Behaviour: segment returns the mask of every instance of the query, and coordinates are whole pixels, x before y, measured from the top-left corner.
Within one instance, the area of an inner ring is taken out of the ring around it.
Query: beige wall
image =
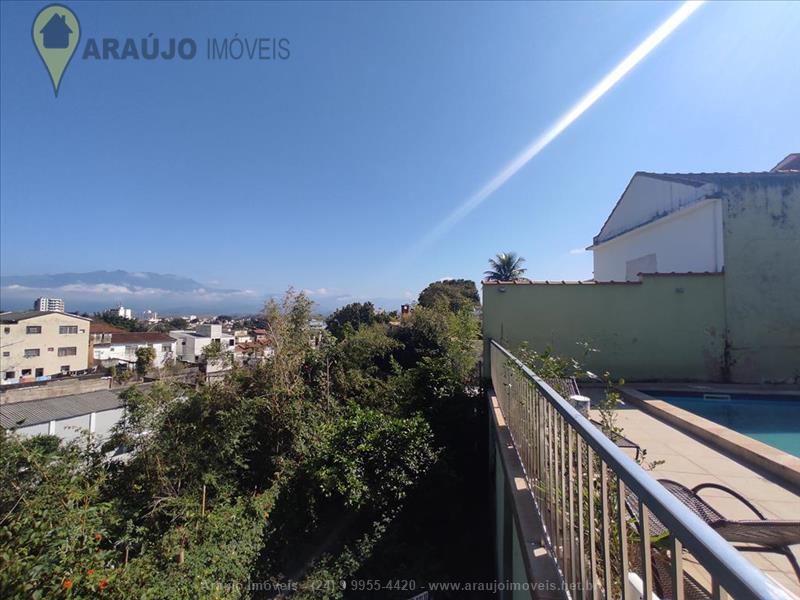
[[[485,342],[491,337],[513,351],[526,341],[534,348],[542,350],[551,345],[556,353],[581,360],[589,369],[600,374],[608,369],[614,378],[719,381],[724,375],[725,327],[723,306],[724,288],[722,275],[644,276],[642,283],[596,284],[531,284],[503,285],[483,284],[483,329]],[[585,358],[577,342],[586,342],[597,351]]]
[[[15,378],[19,378],[24,370],[31,369],[31,380],[35,380],[36,368],[42,368],[44,376],[51,376],[60,373],[62,365],[69,365],[70,372],[88,369],[89,335],[89,320],[62,313],[49,313],[43,315],[23,320],[16,324],[0,323],[0,344],[2,351],[0,358],[0,381],[6,382],[6,373],[13,371]],[[60,334],[59,326],[77,326],[77,334]],[[59,348],[72,348],[76,348],[76,355],[59,356]],[[28,334],[25,329],[30,326],[41,326],[41,334]],[[39,356],[28,358],[24,356],[26,349],[39,349]]]

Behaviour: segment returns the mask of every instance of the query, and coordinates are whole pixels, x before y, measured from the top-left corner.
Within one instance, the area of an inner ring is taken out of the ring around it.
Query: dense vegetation
[[[477,288],[474,281],[462,279],[451,279],[431,283],[422,291],[419,297],[419,305],[429,308],[444,307],[454,312],[464,309],[477,309],[480,305],[480,300]]]
[[[102,449],[87,437],[66,445],[49,436],[23,439],[12,433],[0,433],[0,593],[3,598],[73,598],[168,599],[272,597],[279,590],[295,597],[331,598],[366,595],[368,590],[353,589],[352,578],[403,578],[420,591],[428,580],[474,579],[486,569],[490,544],[483,538],[488,520],[484,433],[477,411],[476,373],[478,324],[472,310],[418,307],[401,327],[372,320],[324,336],[320,344],[311,344],[308,324],[312,306],[304,295],[289,292],[280,303],[270,301],[263,314],[276,354],[259,367],[234,370],[224,382],[188,388],[162,384],[127,390],[127,416]],[[372,592],[371,597],[411,597],[416,591],[408,585]],[[107,459],[119,447],[127,451],[123,459]],[[357,317],[363,307],[350,307]]]

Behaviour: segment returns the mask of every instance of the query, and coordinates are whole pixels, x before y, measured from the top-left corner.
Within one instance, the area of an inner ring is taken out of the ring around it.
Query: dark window
[[[5,351],[2,353],[3,357],[8,357],[10,356],[10,352]]]
[[[26,334],[41,334],[42,330],[42,326],[26,326]]]
[[[37,377],[41,377],[44,375],[44,371],[43,368],[37,368],[35,371],[35,376]]]
[[[9,372],[5,372],[4,379],[14,379],[15,377],[15,372],[13,371],[7,371]]]
[[[36,357],[40,356],[40,351],[37,347],[36,349],[25,349],[24,352],[24,356],[27,358]]]
[[[21,376],[30,376],[32,372],[31,369],[23,369],[21,372]]]
[[[4,327],[4,332],[5,334],[9,334],[10,332],[10,327]]]
[[[59,326],[59,333],[62,334],[77,334],[78,332],[78,327],[76,326]]]
[[[62,365],[60,368],[60,372],[63,374],[67,374],[70,370],[70,365]]]
[[[77,355],[77,347],[60,347],[58,350],[58,356],[73,356]]]

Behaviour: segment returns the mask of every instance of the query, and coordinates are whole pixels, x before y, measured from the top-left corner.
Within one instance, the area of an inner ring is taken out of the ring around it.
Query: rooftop
[[[171,336],[164,333],[156,332],[124,332],[120,333],[114,332],[112,335],[112,344],[155,343],[171,343],[175,341]]]
[[[124,403],[117,393],[109,390],[103,390],[81,394],[4,404],[0,405],[0,426],[7,429],[13,427],[26,426],[58,420],[121,407]]]
[[[21,321],[52,314],[58,315],[63,317],[74,318],[86,321],[90,321],[90,319],[86,317],[58,311],[42,311],[30,310],[28,311],[12,311],[0,313],[0,322],[11,324],[17,323]]]
[[[103,321],[92,321],[90,325],[90,334],[115,333],[126,333],[127,330],[116,327],[110,324]]]

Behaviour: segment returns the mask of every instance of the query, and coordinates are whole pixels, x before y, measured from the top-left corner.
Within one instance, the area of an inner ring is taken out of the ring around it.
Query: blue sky
[[[2,3],[0,45],[0,270],[7,275],[123,269],[178,274],[221,286],[268,292],[293,286],[336,296],[400,298],[417,294],[428,282],[445,277],[480,278],[489,255],[511,249],[527,257],[530,277],[571,280],[591,277],[591,254],[578,251],[589,244],[634,171],[767,171],[800,144],[796,102],[800,95],[796,32],[800,30],[800,3],[714,3],[703,6],[614,88],[487,201],[421,254],[411,251],[421,238],[555,121],[678,7],[679,3],[297,3],[293,4],[154,2],[145,4],[68,2],[82,23],[81,54],[87,38],[194,37],[201,48],[193,61],[71,60],[57,99],[31,40],[30,25],[44,3]],[[285,61],[208,61],[203,54],[206,38],[286,37],[292,54]]]

